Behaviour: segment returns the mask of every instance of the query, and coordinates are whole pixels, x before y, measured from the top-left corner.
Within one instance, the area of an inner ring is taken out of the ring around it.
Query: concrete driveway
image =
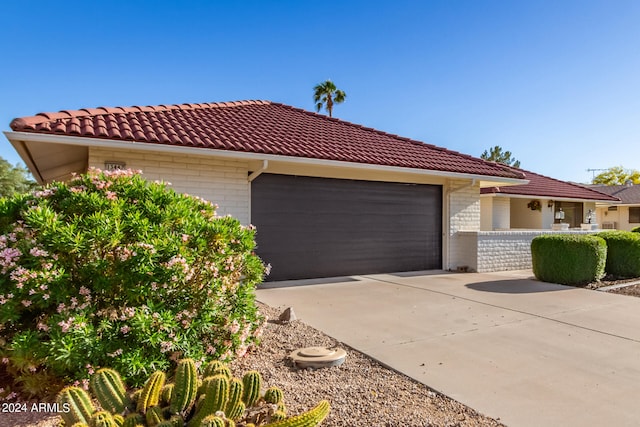
[[[531,279],[531,272],[517,272],[481,274],[452,274],[440,272],[385,274],[328,280],[284,282],[264,287],[257,292],[258,300],[275,307],[292,307],[302,321],[397,370],[489,416],[499,419],[510,426],[640,426],[640,298],[629,297],[539,282]]]

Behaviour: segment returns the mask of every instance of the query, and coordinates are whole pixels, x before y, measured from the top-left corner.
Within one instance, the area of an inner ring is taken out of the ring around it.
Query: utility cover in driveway
[[[257,253],[273,267],[267,280],[281,280],[434,269],[442,269],[442,186],[305,177],[269,174],[263,174],[251,183],[251,221],[257,228]]]

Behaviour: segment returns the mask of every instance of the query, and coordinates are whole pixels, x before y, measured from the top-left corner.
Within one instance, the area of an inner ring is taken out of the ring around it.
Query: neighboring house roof
[[[278,103],[266,101],[242,101],[236,102],[85,109],[77,111],[63,111],[56,113],[41,113],[35,116],[14,119],[10,124],[12,131],[21,132],[124,141],[275,155],[409,168],[496,177],[519,180],[524,178],[522,173],[502,165],[416,141]]]
[[[589,187],[599,192],[607,194],[611,196],[616,197],[621,201],[621,204],[630,204],[628,205],[640,204],[640,185],[618,185],[612,186],[600,185],[594,186]]]
[[[518,168],[512,168],[524,174],[529,183],[526,184],[500,187],[490,187],[481,189],[481,194],[501,194],[515,196],[524,196],[554,199],[588,200],[599,201],[618,202],[619,198],[580,185],[555,179]]]

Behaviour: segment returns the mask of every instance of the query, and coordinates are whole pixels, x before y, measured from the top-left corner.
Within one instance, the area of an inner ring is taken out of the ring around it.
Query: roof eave
[[[132,149],[143,151],[158,151],[162,152],[201,155],[233,159],[256,160],[270,160],[289,163],[321,165],[354,169],[391,171],[451,178],[477,180],[483,182],[483,186],[510,185],[523,185],[530,181],[523,179],[468,173],[452,172],[429,169],[423,169],[362,163],[358,163],[334,160],[310,158],[225,150],[197,147],[188,147],[155,143],[139,142],[97,138],[14,131],[5,131],[4,134],[18,152],[34,175],[38,174],[38,170],[27,150],[24,146],[24,142],[39,142],[103,148]],[[35,178],[43,179],[39,175]]]

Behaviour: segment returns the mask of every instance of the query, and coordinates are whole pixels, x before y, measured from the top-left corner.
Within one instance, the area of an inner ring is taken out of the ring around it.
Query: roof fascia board
[[[32,158],[31,154],[29,150],[26,146],[23,140],[13,140],[7,136],[7,137],[14,148],[20,156],[35,179],[39,184],[43,184],[44,180],[40,172]],[[11,132],[5,132],[6,135]]]
[[[498,193],[487,193],[485,194],[481,194],[481,197],[497,197],[514,198],[523,199],[540,198],[552,200],[557,201],[563,201],[586,202],[593,202],[609,204],[619,204],[620,202],[608,200],[595,199],[575,198],[557,197],[546,195],[526,195],[520,194]]]
[[[309,158],[223,150],[195,147],[189,147],[130,141],[121,141],[108,139],[92,138],[58,135],[5,131],[5,136],[15,145],[22,141],[53,143],[104,148],[127,149],[162,152],[178,154],[204,155],[214,157],[248,160],[264,160],[291,163],[355,169],[374,170],[444,177],[449,178],[485,180],[493,182],[499,182],[509,185],[520,185],[528,183],[528,180],[493,176],[401,167],[348,162],[342,161]]]

